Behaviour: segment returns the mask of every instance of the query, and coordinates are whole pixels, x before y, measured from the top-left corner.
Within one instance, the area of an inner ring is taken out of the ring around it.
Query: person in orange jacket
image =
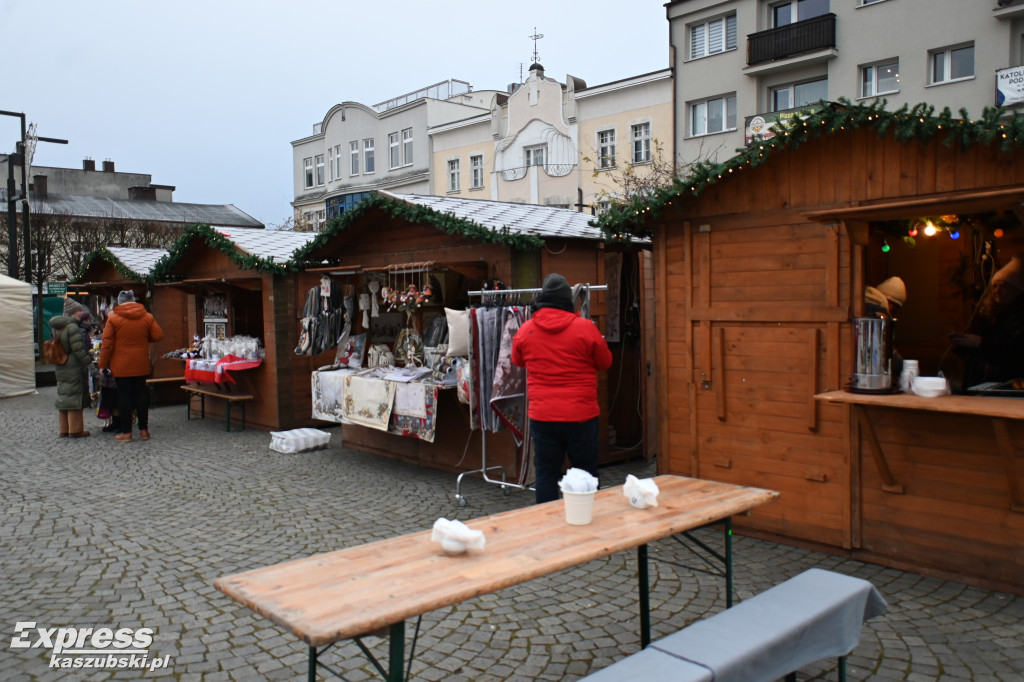
[[[163,330],[141,303],[135,302],[133,291],[125,290],[118,295],[118,304],[109,316],[103,333],[100,357],[98,365],[101,370],[110,370],[117,382],[120,429],[114,440],[121,442],[132,442],[132,416],[134,412],[138,420],[140,440],[149,440],[150,436],[148,425],[148,400],[146,380],[150,373],[149,344],[160,340],[164,337]]]
[[[595,323],[575,312],[570,284],[559,273],[548,274],[534,305],[535,311],[514,336],[511,362],[527,369],[528,414],[534,447],[536,503],[540,503],[559,499],[558,482],[562,474],[563,462],[567,454],[572,467],[583,469],[598,479],[599,451],[599,431],[598,372],[610,369],[612,362],[611,351]]]

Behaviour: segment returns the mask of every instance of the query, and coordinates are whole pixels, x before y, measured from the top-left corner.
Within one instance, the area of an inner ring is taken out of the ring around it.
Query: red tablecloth
[[[236,383],[229,371],[239,371],[259,367],[262,363],[262,359],[247,359],[228,354],[211,366],[211,360],[187,360],[185,374],[185,383]]]

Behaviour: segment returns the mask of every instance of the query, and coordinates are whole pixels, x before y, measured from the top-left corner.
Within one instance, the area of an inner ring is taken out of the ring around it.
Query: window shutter
[[[705,29],[704,24],[691,27],[691,51],[690,58],[697,58],[705,55],[705,38],[704,40]]]
[[[720,19],[709,22],[708,27],[709,34],[708,49],[708,53],[717,53],[723,51],[723,20]]]
[[[726,26],[726,39],[725,49],[735,49],[737,45],[737,17],[734,15],[725,18]]]

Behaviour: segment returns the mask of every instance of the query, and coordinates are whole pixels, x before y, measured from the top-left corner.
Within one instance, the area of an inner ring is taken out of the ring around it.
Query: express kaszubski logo
[[[154,631],[150,628],[74,627],[38,627],[36,622],[27,621],[15,623],[15,634],[9,646],[13,649],[40,649],[49,650],[49,667],[59,669],[128,669],[153,671],[167,668],[170,663],[170,656],[150,658],[149,648],[152,644]]]

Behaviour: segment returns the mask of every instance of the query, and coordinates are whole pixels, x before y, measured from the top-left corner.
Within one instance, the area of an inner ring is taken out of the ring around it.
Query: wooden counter
[[[834,391],[814,395],[819,405],[849,406],[850,548],[860,557],[912,570],[939,570],[943,576],[1019,593],[1019,578],[1024,572],[1024,448],[1024,401],[1016,398],[952,395],[929,398],[906,394],[879,395]]]

